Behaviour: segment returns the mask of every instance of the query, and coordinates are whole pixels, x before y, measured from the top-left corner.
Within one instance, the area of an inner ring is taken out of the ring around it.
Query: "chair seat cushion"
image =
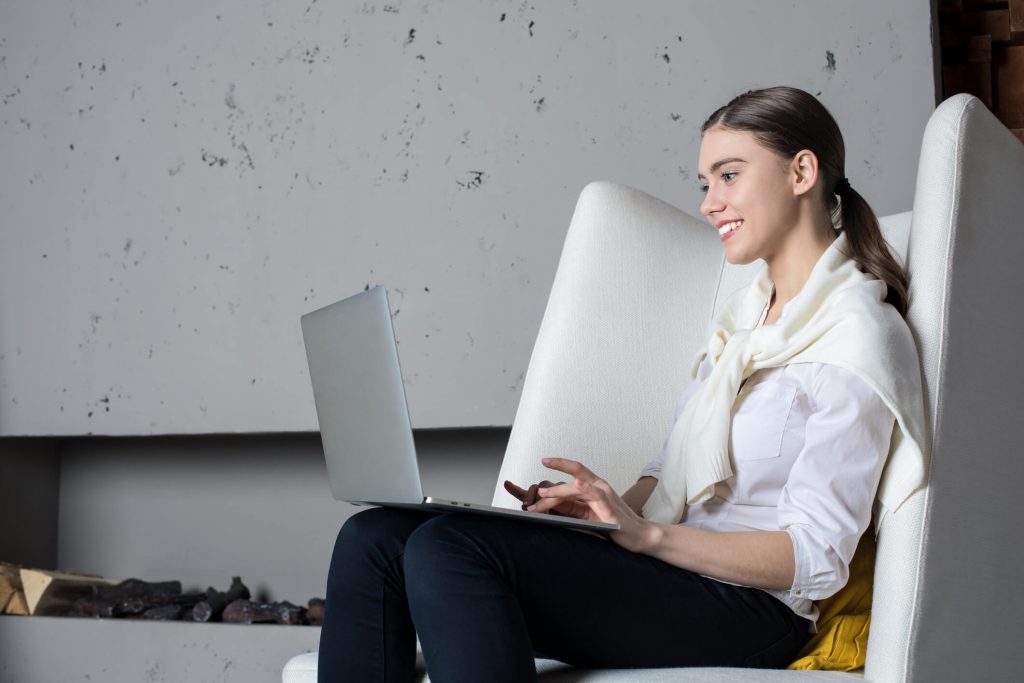
[[[771,683],[847,681],[863,681],[863,674],[819,671],[772,670],[731,668],[685,668],[590,670],[575,669],[555,660],[537,659],[536,664],[540,680],[544,683],[600,683],[657,682],[661,681],[677,683]],[[282,683],[317,683],[317,652],[312,652],[295,656],[284,666]],[[418,651],[417,660],[418,680],[424,683],[428,681],[423,664],[422,656]]]
[[[282,683],[317,683],[318,659],[318,652],[309,652],[294,656],[287,662],[283,670],[282,677]]]

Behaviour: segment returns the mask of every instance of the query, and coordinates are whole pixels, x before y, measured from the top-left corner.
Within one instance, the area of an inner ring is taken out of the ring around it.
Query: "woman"
[[[339,533],[330,569],[319,665],[320,681],[411,680],[418,634],[432,681],[534,680],[534,656],[554,658],[581,667],[737,666],[782,667],[791,661],[814,629],[815,601],[843,587],[854,548],[869,525],[876,490],[890,510],[920,483],[920,391],[916,349],[902,316],[907,308],[907,277],[886,246],[870,208],[844,177],[844,143],[834,119],[812,95],[794,88],[778,87],[744,93],[713,113],[702,127],[699,175],[705,194],[700,210],[718,231],[730,263],[766,262],[753,284],[735,293],[712,325],[711,341],[698,355],[661,454],[643,469],[636,484],[622,495],[574,459],[543,458],[545,466],[571,476],[571,481],[506,487],[527,509],[619,523],[609,538],[506,519],[379,508],[353,515]],[[915,447],[897,463],[894,485],[878,489],[896,422]]]

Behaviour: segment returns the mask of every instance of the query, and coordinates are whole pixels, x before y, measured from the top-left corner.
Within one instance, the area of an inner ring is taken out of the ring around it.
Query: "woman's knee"
[[[377,507],[359,511],[349,517],[344,523],[339,531],[336,546],[343,543],[360,545],[370,542],[386,531],[389,508]]]
[[[415,577],[424,579],[451,571],[458,573],[473,567],[485,566],[498,570],[508,529],[506,520],[467,514],[443,514],[423,524],[415,530],[407,540],[403,559],[407,579]]]
[[[432,603],[453,587],[448,577],[455,575],[465,576],[465,567],[472,563],[472,551],[468,548],[464,534],[457,529],[451,518],[463,516],[450,514],[440,516],[423,524],[414,531],[407,540],[403,560],[403,567],[406,583],[406,588],[411,604]]]
[[[369,555],[391,555],[400,552],[407,536],[424,518],[421,513],[397,508],[377,507],[360,511],[348,518],[342,526],[337,536],[332,559],[332,565],[347,557],[365,557]]]
[[[452,515],[441,515],[419,526],[409,537],[406,542],[404,560],[407,567],[411,564],[429,566],[431,556],[436,553],[437,544],[451,541],[451,533],[446,524],[446,519]]]

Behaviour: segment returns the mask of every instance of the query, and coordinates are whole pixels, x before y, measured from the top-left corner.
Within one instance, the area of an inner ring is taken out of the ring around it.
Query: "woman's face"
[[[724,234],[725,226],[719,230],[728,262],[736,264],[748,264],[759,258],[772,262],[798,218],[798,202],[793,190],[788,162],[756,141],[751,133],[729,130],[715,125],[704,134],[700,149],[698,178],[705,193],[700,210],[715,228],[741,220],[738,228]]]

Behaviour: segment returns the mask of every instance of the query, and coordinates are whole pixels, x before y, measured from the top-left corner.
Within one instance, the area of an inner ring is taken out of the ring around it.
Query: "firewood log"
[[[94,575],[64,572],[36,570],[23,568],[19,571],[29,613],[35,615],[62,615],[74,610],[76,599],[91,594],[94,586],[114,584],[118,581]]]
[[[19,615],[28,615],[28,609],[20,577],[20,566],[0,561],[0,614]]]
[[[199,601],[207,596],[203,593],[182,594],[180,581],[148,582],[135,579],[129,579],[113,586],[96,586],[92,595],[78,599],[75,604],[77,615],[102,618],[123,617],[129,618],[142,615],[150,609],[168,606],[175,606],[190,610]]]
[[[142,619],[163,621],[172,620],[181,620],[191,609],[190,605],[173,605],[165,605],[149,608],[142,613]]]
[[[11,598],[6,607],[3,613],[10,615],[18,615],[25,616],[29,615],[28,607],[25,595],[23,591],[17,591]]]
[[[308,622],[312,625],[322,625],[324,612],[325,603],[324,599],[317,598],[313,598],[308,601],[307,615],[306,615]]]
[[[151,608],[171,604],[179,604],[179,600],[182,596],[180,581],[148,582],[132,578],[113,586],[98,586],[94,589],[93,596],[99,601],[114,603],[114,616],[125,616],[135,614],[141,614]],[[198,595],[192,602],[198,601]]]
[[[218,592],[211,587],[207,589],[206,597],[195,605],[192,609],[191,616],[194,621],[199,622],[219,621],[226,606],[237,599],[247,599],[251,597],[249,589],[241,582],[240,577],[232,577],[232,584],[226,592]]]
[[[20,572],[20,568],[11,564],[0,562],[0,613],[6,613],[7,606],[11,601],[15,594],[21,591]]]
[[[300,607],[286,601],[271,603],[257,603],[249,600],[239,599],[230,603],[224,610],[222,617],[223,622],[252,624],[273,622],[292,625],[305,623],[306,608]]]
[[[114,618],[115,605],[112,601],[100,600],[91,596],[84,596],[76,600],[72,614],[76,616],[99,618]]]

